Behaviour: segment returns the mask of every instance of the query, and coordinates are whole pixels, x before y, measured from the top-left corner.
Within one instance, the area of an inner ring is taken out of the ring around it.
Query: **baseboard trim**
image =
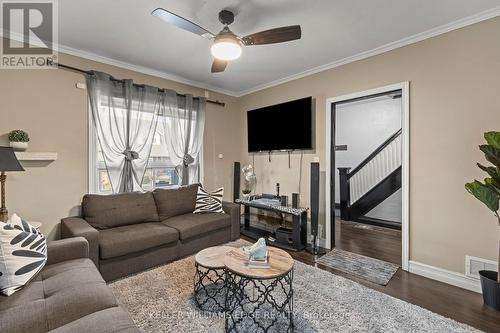
[[[452,285],[479,293],[481,293],[480,281],[476,279],[468,277],[464,274],[459,273],[414,261],[409,261],[409,272],[415,274]]]

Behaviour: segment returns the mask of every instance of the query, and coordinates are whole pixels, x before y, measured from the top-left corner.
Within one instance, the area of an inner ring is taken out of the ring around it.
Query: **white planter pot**
[[[16,151],[25,151],[28,147],[28,142],[10,142],[10,146]]]

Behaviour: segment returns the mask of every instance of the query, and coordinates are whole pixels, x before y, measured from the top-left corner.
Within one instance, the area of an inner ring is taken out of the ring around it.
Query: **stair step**
[[[372,225],[384,227],[393,229],[397,230],[401,230],[401,223],[397,222],[391,221],[375,218],[373,218],[365,216],[361,216],[351,220],[353,220],[353,221]]]
[[[401,167],[399,167],[378,184],[365,194],[348,208],[349,212],[349,219],[354,220],[365,215],[366,214],[394,193],[401,188],[402,183],[401,179],[402,171]]]

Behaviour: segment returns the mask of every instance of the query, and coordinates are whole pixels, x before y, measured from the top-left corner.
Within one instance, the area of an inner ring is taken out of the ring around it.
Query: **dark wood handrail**
[[[356,167],[350,172],[349,173],[347,177],[349,179],[357,173],[367,164],[377,155],[393,141],[402,133],[402,129],[399,129],[397,132],[392,135],[378,147],[366,158]]]

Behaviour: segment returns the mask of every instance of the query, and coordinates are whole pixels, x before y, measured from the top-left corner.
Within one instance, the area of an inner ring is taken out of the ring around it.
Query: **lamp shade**
[[[214,57],[218,59],[227,61],[234,60],[240,57],[242,53],[242,49],[240,44],[236,41],[231,39],[225,40],[219,40],[214,43],[211,48],[211,52]]]
[[[8,171],[24,171],[24,169],[19,162],[15,154],[14,150],[10,147],[0,146],[0,170],[1,172]]]

